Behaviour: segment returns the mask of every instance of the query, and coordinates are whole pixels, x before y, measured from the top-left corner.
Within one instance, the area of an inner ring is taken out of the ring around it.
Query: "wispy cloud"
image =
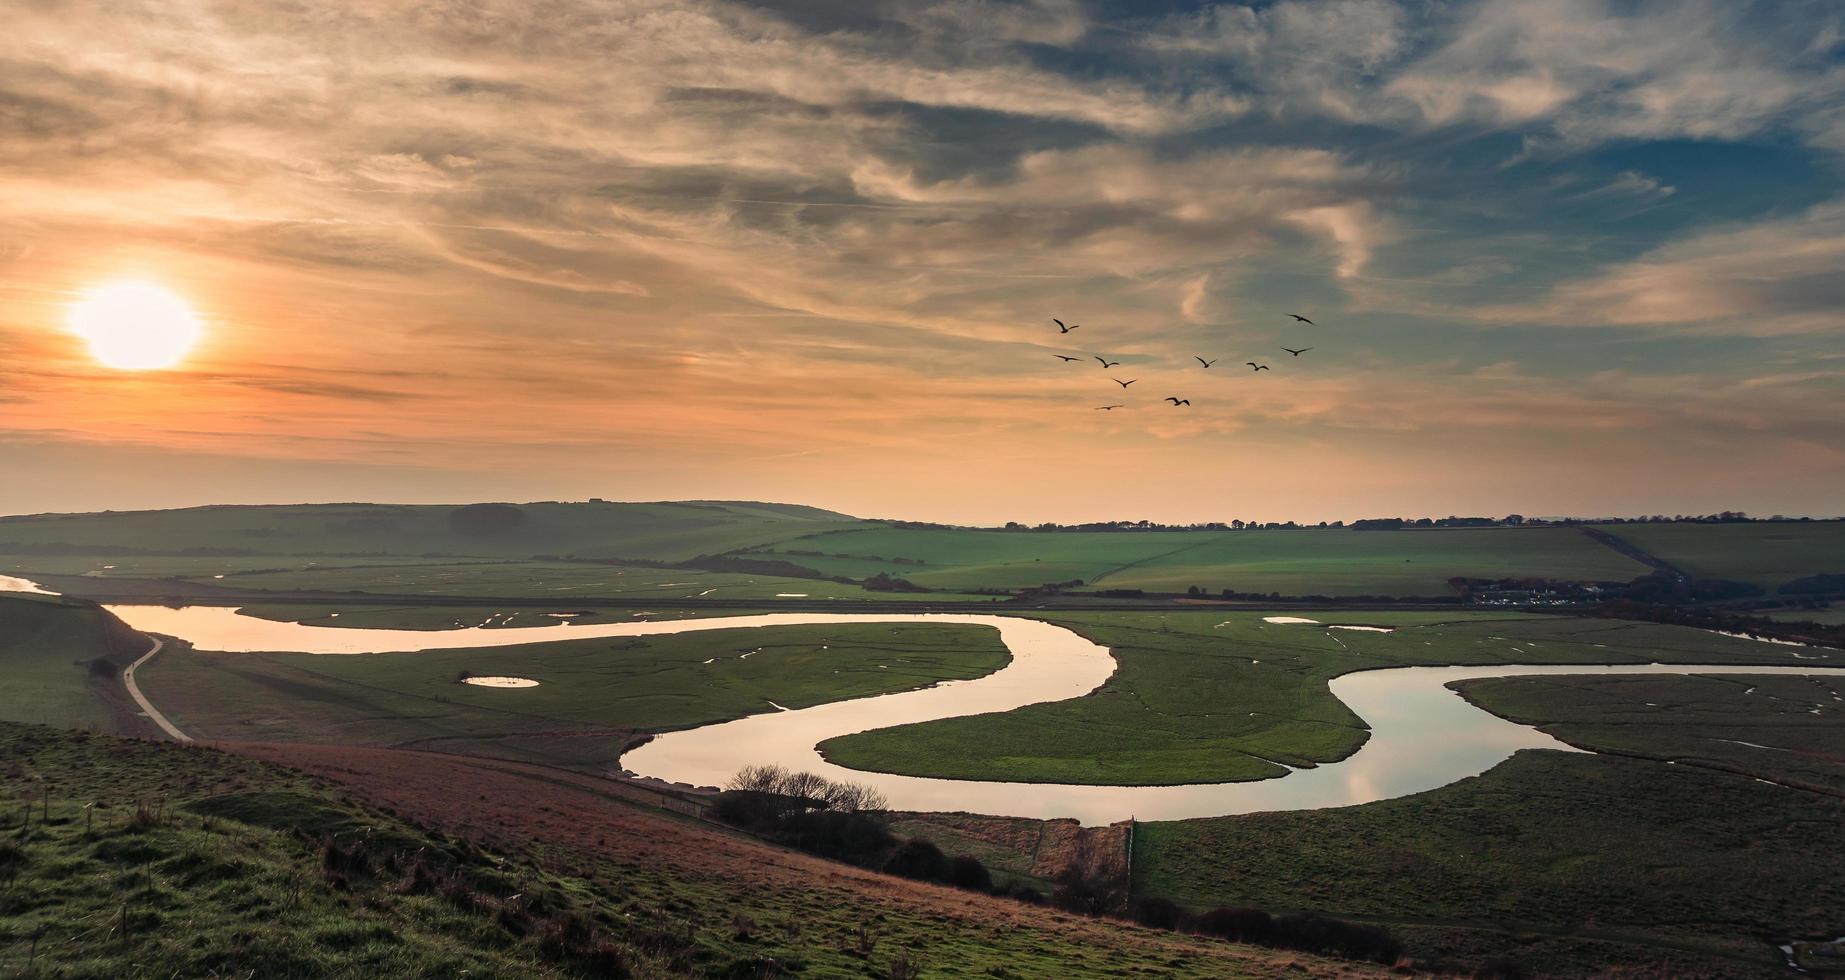
[[[9,10],[0,59],[0,436],[280,460],[376,459],[466,475],[485,458],[629,484],[642,496],[709,495],[738,468],[820,502],[890,513],[866,477],[857,501],[818,496],[877,452],[937,462],[945,446],[977,445],[1024,487],[1063,449],[1130,459],[1150,473],[1190,473],[1197,447],[1279,452],[1271,499],[1296,500],[1330,458],[1404,485],[1435,486],[1479,457],[1473,440],[1531,444],[1533,425],[1574,433],[1618,468],[1630,437],[1809,440],[1838,434],[1799,401],[1835,391],[1840,379],[1809,367],[1838,354],[1845,106],[1837,5],[1493,0],[1434,5],[1375,0],[1205,5],[1139,17],[1067,0],[832,5],[618,0],[275,4],[44,1]],[[129,274],[163,279],[194,298],[211,320],[210,340],[182,372],[133,378],[96,370],[62,328],[63,303],[94,281]],[[1111,390],[1088,356],[1122,360],[1149,390],[1195,396],[1193,412],[1091,411]],[[1238,362],[1302,344],[1292,310],[1321,319],[1312,354],[1256,379],[1196,366],[1194,352]],[[1730,195],[1697,147],[1757,151]],[[1277,447],[1284,438],[1310,440],[1316,457]],[[1048,325],[1055,314],[1085,326],[1067,337]]]

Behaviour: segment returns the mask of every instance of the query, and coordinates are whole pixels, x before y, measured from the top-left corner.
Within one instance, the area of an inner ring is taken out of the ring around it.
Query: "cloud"
[[[833,485],[795,460],[878,473],[875,452],[939,464],[946,447],[977,446],[1022,480],[1105,431],[1150,472],[1185,471],[1199,446],[1230,449],[1299,436],[1369,472],[1397,472],[1380,439],[1527,437],[1536,423],[1597,439],[1751,431],[1792,439],[1832,431],[1784,393],[1830,393],[1839,380],[1813,367],[1844,303],[1827,273],[1840,266],[1841,209],[1810,202],[1837,181],[1804,144],[1843,147],[1835,8],[1562,0],[1425,5],[1373,0],[1211,5],[1170,17],[1126,18],[1075,0],[748,4],[619,0],[270,4],[70,1],[24,4],[0,40],[0,349],[1,432],[280,458],[391,457],[433,467],[618,474],[665,496],[664,471],[728,480],[738,459],[776,459],[794,496]],[[185,372],[133,378],[96,370],[60,329],[61,303],[90,282],[128,274],[170,282],[208,313],[212,337]],[[1745,204],[1718,210],[1675,150],[1596,156],[1610,144],[1685,138],[1762,141],[1813,166],[1797,183],[1765,172]],[[1048,356],[1094,348],[1126,363],[1147,388],[1194,398],[1193,412],[1087,414],[1098,377]],[[1281,339],[1264,325],[1295,308],[1326,321],[1327,348],[1258,380],[1196,368],[1193,353],[1241,362]],[[1603,365],[1604,336],[1518,347],[1521,326],[1605,327],[1657,364],[1657,376]],[[1715,347],[1688,352],[1667,337],[1752,335],[1747,384],[1729,385]],[[1669,200],[1672,237],[1615,222]],[[1498,167],[1521,144],[1543,165]],[[1086,325],[1066,338],[1048,326],[1053,314]],[[1427,466],[1431,486],[1472,461]],[[1506,367],[1538,347],[1547,366]]]
[[[1544,301],[1529,305],[1511,305],[1484,312],[1496,319],[1547,323],[1675,329],[1755,335],[1837,332],[1845,314],[1845,233],[1845,201],[1815,206],[1799,216],[1705,232],[1660,248],[1591,276],[1558,285]]]

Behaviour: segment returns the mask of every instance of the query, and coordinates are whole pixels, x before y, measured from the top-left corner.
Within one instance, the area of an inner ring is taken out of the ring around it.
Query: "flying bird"
[[[1113,366],[1117,366],[1122,362],[1114,361],[1109,361],[1100,356],[1095,356],[1094,359],[1098,360],[1105,369],[1109,368]]]
[[[1125,389],[1139,379],[1134,379],[1127,381],[1122,381],[1119,379],[1110,378]]]
[[[1246,362],[1254,371],[1269,370],[1268,365],[1259,365],[1254,362]]]
[[[1094,410],[1109,411],[1125,406],[1121,404],[1113,404],[1115,405],[1101,406]]]
[[[1061,333],[1067,333],[1080,327],[1080,325],[1065,325],[1060,319],[1052,318],[1054,323],[1058,325]]]
[[[1295,314],[1287,314],[1296,321],[1310,325],[1316,325],[1313,321],[1303,316]]]
[[[1171,396],[1169,396],[1163,400],[1171,402],[1176,407],[1183,405],[1188,406],[1191,404],[1189,399],[1183,399]]]
[[[1203,367],[1209,369],[1217,360],[1207,360],[1201,357],[1194,355],[1195,359],[1199,360]]]
[[[1283,347],[1281,349],[1297,357],[1302,353],[1315,349],[1311,347],[1299,349],[1291,349]]]
[[[1079,361],[1081,358],[1072,356],[1058,355],[1051,355],[1065,362]]]

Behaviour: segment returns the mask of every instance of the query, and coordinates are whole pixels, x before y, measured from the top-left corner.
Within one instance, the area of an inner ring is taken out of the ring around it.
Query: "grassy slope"
[[[1265,530],[1228,532],[1038,533],[881,527],[819,534],[766,549],[823,572],[861,578],[884,571],[936,589],[1013,588],[1079,579],[1095,587],[1182,593],[1193,584],[1214,593],[1226,588],[1247,592],[1332,595],[1447,595],[1449,578],[1530,576],[1626,581],[1649,569],[1592,541],[1573,528],[1511,528],[1356,531],[1344,529]]]
[[[115,725],[109,702],[100,695],[98,684],[111,682],[124,666],[145,650],[145,640],[137,645],[95,605],[47,596],[0,595],[0,720],[108,731]],[[91,661],[106,660],[103,674],[92,674]]]
[[[1604,676],[1600,677],[1524,677],[1465,682],[1456,686],[1469,700],[1507,718],[1536,726],[1574,745],[1589,749],[1699,765],[1827,791],[1845,798],[1845,755],[1838,750],[1845,741],[1845,679],[1784,676],[1638,677]]]
[[[939,680],[980,676],[1002,667],[1009,657],[994,630],[905,624],[726,630],[672,636],[571,640],[504,648],[349,656],[290,654],[215,654],[176,649],[162,654],[139,672],[143,690],[177,725],[198,737],[240,739],[321,739],[362,744],[393,744],[430,740],[461,744],[513,735],[513,755],[570,764],[613,762],[622,740],[612,737],[519,743],[517,736],[613,729],[650,732],[693,726],[770,710],[769,700],[790,708],[930,685]],[[511,674],[541,681],[537,688],[510,690],[475,687],[456,682],[463,671],[479,675]]]
[[[1807,523],[1703,524],[1646,524],[1612,525],[1601,528],[1694,575],[1756,583],[1771,591],[1789,580],[1816,574],[1845,572],[1845,520]]]
[[[1778,971],[1773,942],[1845,934],[1845,802],[1830,796],[1765,784],[1744,776],[1641,759],[1526,751],[1481,776],[1416,796],[1350,808],[1141,825],[1134,848],[1137,890],[1201,905],[1238,904],[1278,909],[1307,908],[1424,926],[1397,929],[1422,956],[1516,949],[1535,969],[1563,974],[1674,955],[1672,948],[1741,957],[1743,962],[1669,968],[1665,974],[1730,976]],[[1708,681],[1679,681],[1674,709],[1672,723],[1615,740],[1642,751],[1702,753],[1707,737],[1785,727],[1778,707],[1758,696],[1753,721],[1745,721],[1735,696],[1712,697]],[[1560,733],[1597,741],[1614,703],[1641,693],[1619,678],[1581,678],[1600,690],[1563,692],[1515,680],[1479,682],[1469,692],[1487,703],[1559,709]],[[1844,734],[1837,713],[1825,721],[1834,747]]]
[[[49,819],[35,808],[30,832],[0,838],[0,974],[84,978],[143,976],[379,977],[780,976],[788,969],[812,977],[883,976],[898,955],[921,958],[936,976],[1282,976],[1291,958],[1109,924],[1062,923],[1048,913],[973,895],[901,882],[783,852],[548,780],[541,771],[517,780],[491,771],[476,779],[454,760],[413,761],[370,790],[393,810],[419,810],[422,825],[352,800],[356,788],[214,751],[0,724],[0,798],[38,801],[50,786]],[[467,840],[427,826],[445,821],[450,832],[474,814],[493,814],[492,829],[467,830]],[[390,796],[422,777],[447,798]],[[367,759],[345,759],[335,778],[359,779]],[[1363,972],[1308,958],[1312,973]],[[466,808],[451,795],[465,781]],[[872,948],[860,951],[861,923]]]
[[[0,518],[0,554],[57,545],[181,554],[200,549],[224,549],[241,553],[287,555],[451,555],[518,558],[547,554],[675,560],[773,542],[830,528],[856,526],[855,520],[806,507],[673,503],[641,504],[540,503],[519,505],[525,519],[517,526],[497,533],[469,534],[458,531],[449,523],[454,507],[363,504],[215,507],[162,511]]]
[[[1447,581],[1450,577],[1489,578],[1538,576],[1562,579],[1625,581],[1646,573],[1647,568],[1584,537],[1576,529],[1543,527],[1372,531],[1327,530],[1238,532],[1201,547],[1125,569],[1100,581],[1100,586],[1180,593],[1195,584],[1213,595],[1225,588],[1246,592],[1279,592],[1283,594],[1437,596],[1451,594]]]
[[[1330,694],[1325,682],[1341,673],[1380,666],[1535,662],[1630,663],[1654,661],[1799,664],[1790,648],[1661,625],[1500,613],[1290,613],[1323,621],[1397,626],[1395,633],[1379,634],[1264,623],[1260,613],[1056,614],[1047,617],[1111,648],[1120,665],[1115,675],[1091,696],[1016,710],[884,729],[827,740],[821,747],[830,760],[857,768],[929,776],[1132,785],[1230,781],[1283,775],[1275,760],[1299,766],[1336,760],[1359,748],[1366,736],[1360,721]]]
[[[819,599],[933,600],[967,598],[953,595],[869,592],[860,586],[821,580],[642,566],[617,566],[561,562],[512,562],[433,565],[427,564],[349,568],[323,567],[227,574],[213,583],[242,589],[346,591],[427,596],[554,597],[563,602],[574,596],[610,596],[667,600],[689,598],[732,600],[773,600],[786,594]]]

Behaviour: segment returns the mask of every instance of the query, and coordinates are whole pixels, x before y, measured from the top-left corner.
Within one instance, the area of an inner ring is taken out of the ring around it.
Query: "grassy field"
[[[857,526],[855,519],[810,507],[754,503],[681,502],[673,503],[523,503],[510,512],[467,507],[353,504],[270,506],[217,506],[177,510],[0,518],[0,554],[76,554],[81,556],[152,554],[191,555],[428,555],[529,558],[543,554],[678,560],[774,542],[825,529]]]
[[[1834,606],[1830,608],[1818,610],[1779,610],[1766,613],[1768,618],[1784,622],[1814,622],[1826,625],[1845,625],[1845,606]]]
[[[106,687],[115,683],[121,668],[145,651],[146,642],[132,637],[93,604],[53,597],[9,593],[0,597],[0,720],[112,731],[118,722],[112,702],[105,694]]]
[[[1464,682],[1456,687],[1471,701],[1503,717],[1533,725],[1581,748],[1702,766],[1845,795],[1845,680],[1830,677],[1750,676],[1673,677],[1653,676],[1550,677],[1505,678]]]
[[[109,585],[154,582],[178,582],[232,590],[345,592],[442,597],[542,598],[615,597],[626,599],[713,599],[772,603],[781,599],[912,601],[996,601],[996,596],[870,591],[858,585],[827,580],[648,566],[559,561],[402,558],[330,558],[313,560],[297,556],[214,557],[165,556],[94,557],[0,556],[0,572],[49,583],[56,591],[101,596]]]
[[[844,600],[979,599],[985,597],[867,591],[858,585],[819,580],[655,567],[531,561],[523,562],[323,567],[227,574],[213,583],[229,587],[278,591],[313,590],[455,597],[554,597],[566,602],[573,596],[609,596],[649,599],[775,600],[782,597]]]
[[[1282,763],[1299,766],[1338,760],[1356,750],[1367,736],[1361,722],[1328,692],[1327,680],[1342,673],[1375,667],[1424,664],[1691,662],[1800,664],[1789,648],[1672,626],[1506,613],[1317,613],[1294,610],[1286,615],[1395,628],[1391,633],[1336,631],[1317,626],[1266,623],[1261,613],[1078,613],[1045,615],[1112,649],[1120,668],[1098,691],[1082,698],[990,714],[877,730],[828,740],[821,747],[830,760],[855,768],[957,778],[1139,785],[1245,780],[1283,775]]]
[[[1643,524],[1611,525],[1601,528],[1696,576],[1750,582],[1772,591],[1791,579],[1824,573],[1845,573],[1845,521],[1796,523],[1696,524]]]
[[[203,739],[318,740],[371,745],[424,743],[573,765],[606,766],[624,746],[623,734],[689,727],[771,710],[770,701],[789,708],[926,686],[940,680],[977,677],[1002,667],[1009,657],[992,629],[908,625],[796,626],[647,637],[571,640],[502,648],[349,656],[202,653],[182,648],[163,653],[139,672],[144,692],[181,728]],[[493,689],[459,683],[463,674],[521,676],[541,682],[535,689]]]
[[[1039,533],[882,527],[822,533],[761,549],[765,556],[780,557],[829,573],[860,579],[883,571],[935,589],[1011,589],[1079,579],[1093,588],[1183,592],[1194,585],[1214,594],[1222,590],[1299,595],[1450,595],[1450,577],[1494,578],[1520,576],[1625,581],[1646,573],[1648,568],[1583,536],[1577,529],[1557,527],[1356,531],[1345,529],[1060,533]]]
[[[1627,581],[1648,571],[1645,567],[1590,540],[1572,528],[1485,528],[1379,531],[1319,530],[1237,532],[1200,546],[1122,569],[1095,583],[1108,588],[1140,588],[1148,591],[1183,592],[1193,584],[1212,594],[1227,588],[1243,592],[1279,592],[1283,594],[1437,596],[1452,594],[1446,580],[1455,576],[1489,579],[1530,576],[1575,580]]]
[[[30,808],[27,829],[10,826],[0,846],[0,975],[39,977],[765,977],[884,977],[912,962],[941,977],[1250,976],[1378,974],[1366,968],[1061,916],[998,899],[890,878],[782,851],[655,810],[543,770],[491,768],[442,756],[345,755],[311,775],[215,751],[0,723],[0,794],[11,821]]]
[[[1651,975],[1696,976],[1774,975],[1782,970],[1774,943],[1845,935],[1845,800],[1758,781],[1749,774],[1837,780],[1845,712],[1791,718],[1813,692],[1790,690],[1785,702],[1769,693],[1808,682],[1766,678],[1755,695],[1742,695],[1737,679],[1597,677],[1470,681],[1469,697],[1544,724],[1567,739],[1645,755],[1745,763],[1744,775],[1644,759],[1525,751],[1483,775],[1412,797],[1335,810],[1265,814],[1140,825],[1134,851],[1136,891],[1197,905],[1234,904],[1273,909],[1307,908],[1389,922],[1420,958],[1511,953],[1535,972],[1567,975],[1615,969],[1622,963],[1654,963]],[[1711,745],[1742,734],[1791,748],[1736,755]]]

